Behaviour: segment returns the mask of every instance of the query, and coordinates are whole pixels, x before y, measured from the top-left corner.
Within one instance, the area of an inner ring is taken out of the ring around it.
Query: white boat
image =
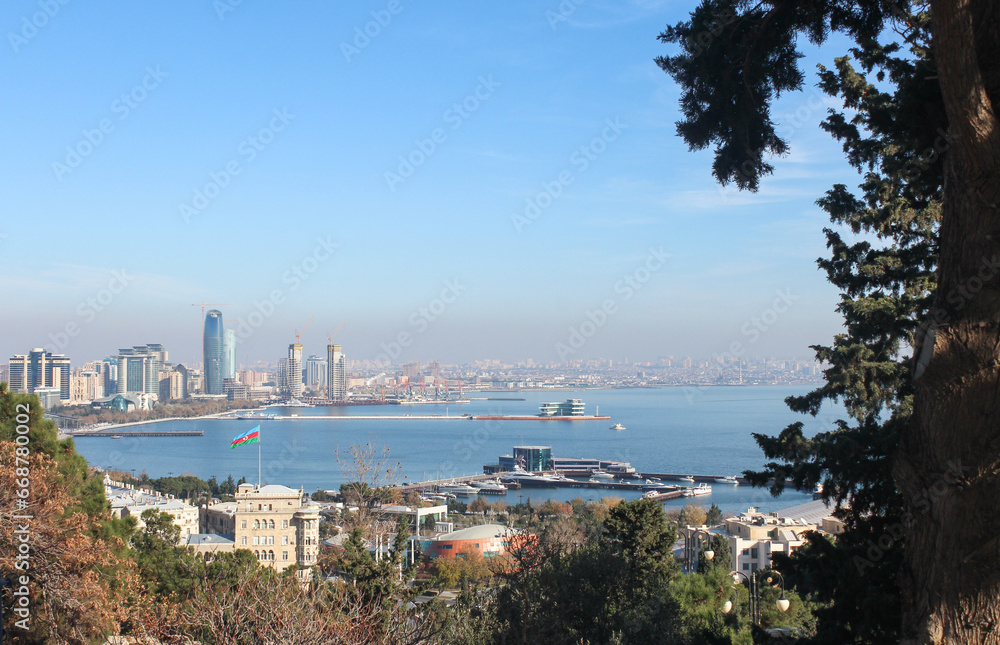
[[[626,427],[620,423],[616,423],[611,426],[610,425],[610,429],[618,431],[621,431],[626,429]]]
[[[439,493],[459,495],[460,496],[467,496],[475,494],[479,492],[479,489],[464,483],[452,483],[450,484],[442,485],[438,487]]]
[[[714,481],[721,484],[739,485],[739,483],[735,476],[726,476],[719,478],[715,478]]]
[[[682,477],[677,477],[677,480],[683,482],[690,483],[694,483],[695,481],[693,477],[691,476],[680,476]]]
[[[488,482],[478,482],[479,485],[477,486],[479,494],[504,494],[509,489],[498,481],[490,481]]]
[[[594,480],[612,481],[615,479],[615,475],[604,471],[594,471],[592,474],[591,479]]]
[[[707,495],[711,494],[712,490],[710,485],[703,483],[696,486],[686,488],[683,492],[683,497],[689,497]]]

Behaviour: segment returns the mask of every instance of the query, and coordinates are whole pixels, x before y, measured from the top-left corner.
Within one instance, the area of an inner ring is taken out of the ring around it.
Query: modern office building
[[[289,396],[293,397],[297,397],[301,396],[303,391],[302,354],[303,346],[297,342],[289,345],[286,372],[286,389]]]
[[[223,329],[222,354],[222,379],[236,379],[236,331],[233,329]]]
[[[328,361],[316,355],[312,355],[306,359],[305,374],[306,372],[305,385],[306,387],[313,390],[318,393],[327,385],[327,371]]]
[[[223,393],[222,384],[223,340],[224,334],[222,313],[218,310],[212,309],[207,312],[204,325],[203,350],[204,361],[203,372],[204,377],[203,384],[203,393],[217,395]]]
[[[342,352],[340,344],[331,344],[327,346],[328,356],[328,387],[327,396],[333,401],[345,401],[347,398],[347,379],[346,358]]]
[[[585,404],[579,399],[567,399],[564,403],[550,402],[542,403],[540,406],[539,416],[583,416],[585,413]]]
[[[59,393],[59,399],[67,402],[70,398],[70,360],[67,356],[60,354],[53,354],[41,348],[34,348],[26,355],[15,355],[9,359],[9,387],[12,392],[33,393],[40,388],[56,388]]]
[[[142,393],[159,395],[160,387],[160,370],[161,366],[160,357],[167,355],[160,344],[155,344],[119,349],[117,357],[117,372],[118,376],[116,391],[121,394],[130,393]]]

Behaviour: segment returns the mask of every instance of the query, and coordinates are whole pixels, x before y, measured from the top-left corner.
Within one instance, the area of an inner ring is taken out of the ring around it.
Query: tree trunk
[[[1000,126],[994,106],[1000,105],[1000,7],[994,2],[979,0],[932,0],[934,52],[950,127],[940,239],[939,286],[934,307],[923,327],[928,331],[915,348],[915,397],[912,424],[902,438],[894,466],[894,475],[907,503],[906,559],[902,576],[903,644],[1000,644],[1000,211]]]

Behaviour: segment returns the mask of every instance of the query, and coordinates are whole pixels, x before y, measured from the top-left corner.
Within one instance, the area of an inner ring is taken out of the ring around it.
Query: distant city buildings
[[[306,372],[305,384],[306,388],[318,393],[327,385],[327,377],[328,361],[316,355],[313,355],[306,359],[305,374]]]
[[[45,394],[50,406],[53,401],[51,391],[56,391],[55,406],[70,400],[70,358],[62,354],[54,354],[46,351],[42,348],[33,348],[28,354],[11,356],[8,363],[9,385],[11,392]]]
[[[331,344],[327,346],[328,358],[328,386],[327,395],[330,400],[335,401],[346,401],[348,396],[347,379],[346,358],[341,349],[341,345],[337,344]]]
[[[204,394],[217,395],[223,394],[222,382],[223,344],[224,334],[222,313],[218,310],[212,309],[207,312],[204,324],[203,347],[203,356],[204,360],[203,367],[203,390]]]

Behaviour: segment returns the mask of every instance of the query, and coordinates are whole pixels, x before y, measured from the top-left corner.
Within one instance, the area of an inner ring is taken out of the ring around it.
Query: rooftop
[[[462,540],[489,539],[498,538],[521,534],[523,531],[506,526],[494,524],[484,524],[475,526],[439,536],[433,539],[440,541],[453,541]]]
[[[235,536],[230,535],[210,534],[188,534],[186,544],[191,546],[195,545],[204,544],[231,545],[235,543],[234,538]]]

